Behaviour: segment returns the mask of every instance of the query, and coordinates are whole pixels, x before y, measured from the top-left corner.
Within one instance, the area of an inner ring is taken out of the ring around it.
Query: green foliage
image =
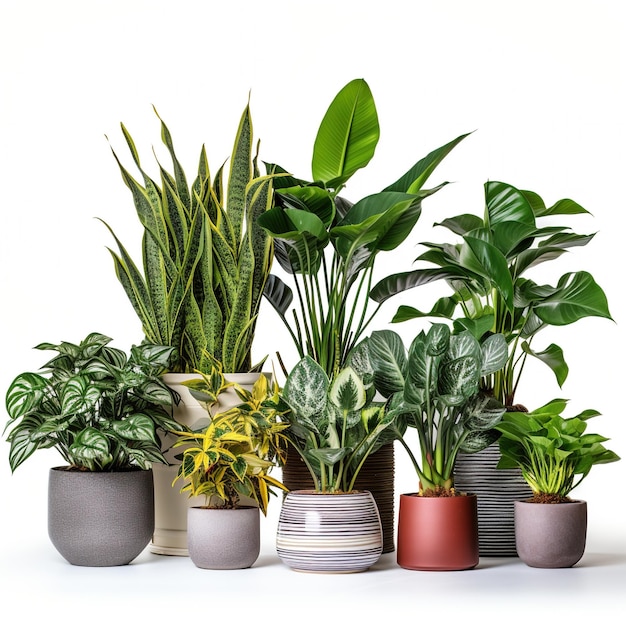
[[[108,346],[112,339],[94,332],[78,344],[63,342],[58,345],[43,342],[34,349],[56,351],[56,355],[41,367],[40,373],[22,373],[15,378],[6,393],[6,406],[10,419],[5,429],[10,428],[8,439],[11,445],[9,459],[12,472],[38,449],[56,448],[70,466],[95,471],[110,471],[135,467],[149,468],[152,462],[167,463],[161,452],[160,431],[174,431],[180,427],[171,417],[173,404],[179,401],[177,394],[164,384],[160,376],[168,367],[173,347],[145,344],[131,347],[130,357],[121,350]]]
[[[375,390],[372,382],[373,378],[367,350],[367,339],[364,339],[348,357],[346,365],[330,380],[323,368],[308,355],[302,358],[289,374],[283,390],[283,398],[292,410],[284,416],[290,425],[286,436],[306,464],[312,477],[317,491],[328,493],[340,491],[347,492],[352,491],[360,470],[368,456],[393,439],[389,437],[391,422],[391,416],[386,413],[384,403],[373,401]]]
[[[460,451],[471,453],[481,450],[496,440],[494,429],[506,408],[494,398],[480,391],[479,384],[481,377],[496,371],[504,365],[507,357],[506,341],[501,334],[492,335],[481,343],[467,330],[453,335],[445,324],[433,324],[427,333],[421,331],[406,351],[400,337],[390,330],[372,332],[369,351],[376,389],[387,399],[388,409],[397,437],[408,452],[420,482],[420,493],[452,489],[454,485],[453,474],[456,457]],[[404,436],[406,426],[416,431],[419,442],[419,454],[413,453]]]
[[[282,464],[286,446],[283,432],[289,425],[278,420],[289,410],[280,399],[278,386],[275,384],[270,388],[266,375],[260,375],[251,392],[241,387],[237,389],[242,401],[239,405],[212,417],[209,425],[200,432],[178,431],[174,447],[184,447],[178,472],[174,483],[179,480],[189,481],[181,488],[181,493],[187,493],[191,496],[204,496],[210,508],[238,508],[242,496],[254,499],[262,512],[266,515],[272,486],[285,490],[285,486],[268,474],[278,461]],[[212,382],[207,379],[207,392],[212,393]],[[193,391],[203,393],[202,384]]]
[[[619,460],[618,455],[601,445],[608,439],[597,434],[586,433],[588,419],[600,415],[597,411],[590,409],[570,418],[564,418],[561,414],[567,404],[565,400],[557,399],[534,411],[522,415],[514,412],[507,413],[496,428],[502,435],[499,440],[500,451],[502,455],[498,467],[506,469],[519,467],[523,477],[534,493],[555,495],[565,498],[587,476],[594,465],[613,462]]]
[[[560,387],[568,376],[568,367],[560,347],[554,343],[538,351],[531,343],[539,331],[550,326],[566,326],[591,315],[611,319],[605,294],[587,271],[569,272],[561,276],[556,286],[539,284],[526,277],[527,272],[538,265],[558,258],[572,247],[584,246],[592,240],[594,235],[576,234],[566,226],[539,225],[540,220],[555,216],[588,213],[585,209],[571,200],[560,200],[549,208],[535,192],[521,190],[502,182],[485,183],[485,219],[466,213],[438,223],[460,237],[460,243],[422,243],[428,249],[416,259],[434,266],[394,275],[381,280],[371,292],[371,297],[379,303],[404,290],[444,279],[453,290],[452,295],[439,299],[430,311],[422,312],[413,307],[401,306],[394,317],[394,323],[427,316],[454,320],[455,329],[468,329],[478,338],[494,333],[503,333],[509,345],[509,357],[503,369],[484,379],[482,385],[508,406],[514,405],[514,397],[528,356],[539,359],[553,371]]]
[[[257,218],[271,206],[272,188],[271,177],[260,176],[252,152],[252,122],[248,105],[242,115],[233,148],[227,187],[223,185],[223,167],[211,178],[205,148],[201,149],[197,174],[190,186],[175,153],[171,133],[161,120],[161,135],[173,165],[173,173],[169,173],[159,163],[160,185],[149,177],[142,167],[132,137],[122,124],[122,131],[143,184],[133,178],[113,152],[125,183],[131,192],[139,220],[143,227],[142,250],[143,273],[109,226],[118,248],[118,253],[111,251],[117,276],[142,325],[147,341],[176,348],[176,360],[172,363],[171,372],[209,371],[213,359],[220,360],[228,372],[246,372],[256,367],[251,363],[251,350],[260,303],[273,258],[272,241],[257,224]]]
[[[259,217],[259,223],[274,239],[276,261],[292,276],[298,300],[298,305],[290,310],[293,300],[293,290],[275,274],[270,276],[265,293],[289,331],[301,358],[308,355],[318,363],[331,379],[345,364],[348,353],[357,345],[378,309],[371,310],[368,294],[371,287],[375,261],[379,252],[394,250],[409,236],[421,213],[421,202],[447,183],[426,191],[422,187],[441,160],[467,135],[461,136],[418,161],[398,180],[380,192],[366,197],[353,204],[339,195],[352,175],[367,165],[373,156],[379,137],[377,109],[369,87],[363,79],[356,79],[347,84],[331,103],[318,129],[312,157],[312,183],[285,175],[275,180],[274,207]],[[283,167],[267,164],[268,172],[285,174]],[[289,314],[293,315],[293,321],[286,319]]]

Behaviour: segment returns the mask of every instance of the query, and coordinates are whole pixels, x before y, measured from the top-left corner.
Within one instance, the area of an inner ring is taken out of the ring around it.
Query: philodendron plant
[[[284,387],[283,396],[291,411],[284,416],[290,426],[284,435],[299,454],[308,468],[316,491],[324,493],[350,492],[366,459],[386,442],[393,440],[386,437],[393,417],[386,412],[384,403],[373,401],[375,391],[367,358],[366,339],[353,349],[345,367],[330,379],[323,368],[307,354],[290,372]]]
[[[259,223],[274,239],[276,261],[293,279],[298,302],[292,309],[293,293],[291,288],[275,274],[270,276],[265,293],[289,331],[300,357],[309,356],[320,365],[329,378],[335,377],[343,366],[349,353],[359,342],[378,309],[368,297],[378,253],[395,250],[410,234],[420,215],[422,200],[442,188],[446,182],[427,190],[424,185],[437,166],[466,135],[462,135],[419,160],[395,182],[353,204],[340,194],[351,177],[368,164],[374,155],[380,134],[377,111],[370,88],[363,79],[355,79],[342,88],[330,105],[319,127],[313,148],[311,182],[285,175],[284,167],[267,164],[268,172],[284,174],[274,182],[274,206],[259,217]]]
[[[237,387],[242,403],[212,417],[208,426],[200,432],[180,431],[174,433],[179,437],[173,447],[184,447],[180,458],[181,462],[174,483],[180,480],[186,481],[180,491],[191,496],[204,496],[207,508],[220,508],[233,509],[241,506],[241,497],[251,498],[257,503],[262,513],[266,514],[273,486],[286,491],[284,485],[269,474],[272,468],[283,462],[286,445],[283,434],[288,424],[278,420],[289,410],[281,400],[277,384],[270,385],[266,376],[260,375],[251,391]],[[195,381],[192,393],[207,397]],[[209,395],[212,391],[211,381],[205,381]]]
[[[567,405],[567,400],[557,399],[527,414],[507,413],[499,424],[495,427],[501,434],[499,441],[501,457],[498,467],[502,469],[519,468],[523,477],[533,492],[533,501],[558,503],[570,501],[569,493],[582,482],[594,465],[618,461],[618,455],[602,446],[608,439],[598,434],[586,433],[588,420],[600,414],[596,410],[588,409],[575,416],[567,418],[561,416]]]
[[[473,453],[484,449],[496,439],[493,429],[505,412],[505,407],[494,397],[481,391],[479,385],[481,377],[491,374],[503,366],[507,357],[506,341],[501,334],[490,335],[481,344],[468,330],[453,335],[446,324],[434,324],[427,332],[421,331],[413,341],[407,351],[399,335],[391,330],[374,331],[370,337],[369,355],[374,374],[374,384],[381,395],[387,399],[387,410],[397,436],[409,455],[418,477],[420,495],[434,496],[454,494],[454,465],[459,452]],[[414,453],[403,432],[406,426],[417,435],[419,451]]]
[[[538,358],[552,370],[559,385],[563,386],[568,374],[568,367],[561,347],[553,343],[540,349],[532,345],[536,334],[549,327],[570,325],[586,317],[595,316],[611,319],[605,294],[589,272],[583,271],[568,272],[562,275],[555,286],[539,283],[527,277],[528,272],[539,265],[556,259],[573,247],[586,246],[593,238],[594,234],[576,234],[569,227],[553,225],[553,217],[589,213],[582,207],[570,199],[563,199],[548,208],[539,195],[533,192],[520,190],[507,183],[492,181],[484,185],[486,208],[482,217],[465,213],[438,223],[460,238],[450,243],[422,243],[428,249],[415,260],[433,265],[384,278],[372,290],[371,297],[381,304],[392,295],[410,288],[442,280],[446,281],[452,290],[452,295],[441,298],[426,312],[404,305],[399,308],[392,321],[397,322],[426,317],[453,319],[455,329],[469,329],[478,339],[493,333],[503,333],[509,347],[509,355],[503,368],[482,380],[482,386],[510,408],[515,404],[515,395],[528,357]],[[549,222],[540,226],[542,220]]]
[[[201,148],[197,174],[190,184],[176,155],[171,135],[165,123],[161,120],[161,135],[173,165],[173,174],[160,165],[160,185],[149,176],[140,164],[139,155],[131,136],[122,123],[122,130],[143,184],[134,179],[114,153],[124,181],[132,194],[138,218],[143,228],[142,249],[143,273],[108,224],[119,251],[111,251],[117,276],[141,323],[147,341],[176,347],[175,358],[171,366],[171,372],[209,371],[213,359],[221,361],[226,372],[248,372],[261,366],[252,362],[251,351],[260,304],[273,257],[272,239],[257,225],[257,218],[271,206],[272,190],[271,177],[260,176],[253,151],[253,136],[250,109],[247,105],[241,117],[233,148],[227,185],[223,185],[223,165],[211,180],[205,146]]]
[[[109,471],[150,467],[152,462],[167,463],[161,452],[160,430],[167,432],[180,428],[171,417],[174,403],[179,401],[178,395],[162,382],[161,375],[169,366],[173,347],[145,344],[132,347],[128,357],[123,351],[109,346],[111,338],[93,332],[78,344],[68,342],[39,344],[34,349],[57,352],[55,356],[46,362],[38,373],[25,372],[16,377],[7,391],[6,405],[10,420],[5,429],[10,428],[8,439],[10,445],[9,459],[12,472],[38,449],[56,448],[70,468],[94,471]]]

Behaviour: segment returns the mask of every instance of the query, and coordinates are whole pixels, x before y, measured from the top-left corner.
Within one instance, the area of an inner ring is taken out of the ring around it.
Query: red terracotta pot
[[[447,571],[471,569],[479,563],[479,551],[477,509],[477,495],[463,495],[452,497],[423,497],[416,494],[401,494],[400,499],[397,548],[397,562],[402,568],[414,570],[437,571]]]

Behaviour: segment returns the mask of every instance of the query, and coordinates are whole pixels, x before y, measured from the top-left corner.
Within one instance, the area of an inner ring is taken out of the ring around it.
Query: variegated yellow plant
[[[250,110],[247,105],[241,118],[232,153],[227,186],[223,187],[223,165],[212,181],[204,145],[201,150],[196,178],[190,186],[175,153],[171,134],[161,119],[161,137],[171,158],[174,173],[169,173],[159,164],[160,184],[151,178],[142,167],[133,139],[122,123],[121,127],[128,147],[143,182],[139,182],[125,169],[114,151],[124,181],[131,192],[138,217],[143,227],[142,252],[143,272],[135,263],[110,226],[105,223],[117,243],[118,252],[111,251],[117,275],[140,321],[148,342],[175,347],[178,355],[171,368],[173,372],[209,371],[212,358],[219,360],[227,372],[246,372],[255,368],[250,357],[260,302],[271,265],[273,254],[272,240],[256,223],[258,216],[271,207],[272,189],[271,177],[259,175],[253,150],[253,134]]]
[[[209,425],[200,432],[177,432],[178,439],[173,446],[184,447],[178,472],[173,484],[180,480],[186,481],[180,492],[194,496],[205,496],[206,506],[212,508],[238,508],[242,497],[251,498],[257,503],[262,513],[266,515],[270,496],[274,493],[271,488],[276,487],[286,491],[286,487],[270,475],[272,468],[284,462],[285,440],[282,433],[289,425],[285,422],[280,422],[278,418],[289,410],[281,399],[277,384],[270,385],[266,376],[261,375],[251,390],[238,389],[243,403],[213,417]]]

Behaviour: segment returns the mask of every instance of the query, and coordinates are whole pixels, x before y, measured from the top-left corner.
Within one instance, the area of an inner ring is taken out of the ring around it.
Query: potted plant
[[[131,192],[138,218],[142,227],[142,264],[136,264],[112,228],[105,223],[117,244],[118,252],[110,250],[117,276],[140,322],[147,341],[175,347],[174,358],[164,380],[182,396],[174,418],[183,425],[197,430],[206,413],[180,384],[192,374],[210,371],[217,361],[231,380],[251,387],[263,363],[253,363],[251,353],[262,296],[273,258],[273,241],[257,224],[257,217],[271,207],[272,187],[271,177],[260,175],[253,147],[253,130],[249,105],[244,109],[234,141],[227,182],[223,166],[211,177],[205,147],[201,148],[197,171],[193,180],[188,178],[175,153],[172,135],[164,122],[160,120],[162,141],[172,162],[171,173],[159,163],[160,181],[154,180],[143,168],[133,138],[122,123],[121,128],[140,178],[136,180],[113,151],[124,182]],[[186,536],[187,500],[172,494],[171,482],[176,473],[175,461],[169,452],[166,457],[170,465],[155,465],[156,526],[151,551],[162,554],[187,555]],[[174,440],[165,438],[165,450]]]
[[[40,343],[35,349],[58,353],[43,365],[39,373],[26,372],[17,376],[8,389],[6,396],[10,448],[9,461],[13,472],[38,449],[56,448],[67,465],[52,468],[49,473],[48,528],[51,541],[60,554],[71,564],[89,566],[124,565],[136,558],[150,542],[154,526],[152,463],[165,461],[158,432],[174,430],[178,427],[171,416],[177,397],[160,376],[169,365],[172,347],[147,344],[131,347],[130,356],[109,345],[111,338],[93,332],[79,343]]]
[[[362,358],[349,358],[347,364],[331,380],[318,362],[307,355],[291,370],[281,395],[291,410],[284,416],[290,426],[284,435],[302,459],[310,473],[314,488],[289,491],[283,500],[277,531],[277,553],[284,563],[296,571],[336,573],[364,571],[376,563],[382,553],[383,541],[381,521],[375,500],[369,490],[355,490],[356,481],[366,459],[384,443],[384,435],[391,423],[383,403],[373,401],[374,389],[366,370],[358,368],[365,363]],[[361,346],[355,350],[361,357],[364,353]]]
[[[211,417],[207,427],[198,432],[178,431],[174,448],[184,447],[175,481],[186,481],[180,491],[192,497],[203,497],[206,504],[188,508],[188,545],[189,555],[196,567],[208,569],[238,569],[251,567],[257,559],[260,551],[260,512],[266,515],[272,487],[287,489],[268,473],[282,458],[284,448],[283,433],[288,424],[277,420],[287,409],[281,401],[277,384],[271,387],[266,376],[260,376],[251,391],[241,388],[236,389],[242,399],[238,405]],[[195,392],[204,397],[213,395],[214,382],[205,377],[204,387],[195,380],[190,382]]]
[[[547,568],[572,567],[582,558],[585,549],[587,525],[587,503],[583,500],[574,500],[569,495],[589,473],[594,465],[616,461],[620,458],[602,445],[606,438],[597,434],[586,433],[589,419],[600,414],[595,410],[589,409],[573,417],[565,418],[561,416],[567,404],[566,400],[557,399],[527,414],[508,413],[496,427],[501,434],[499,445],[502,455],[499,468],[518,467],[533,493],[532,498],[514,503],[517,551],[523,562],[532,567]]]
[[[293,288],[275,274],[268,279],[265,293],[291,336],[300,359],[307,355],[320,365],[330,380],[345,366],[347,356],[363,337],[378,308],[368,295],[372,282],[379,253],[393,251],[407,239],[421,214],[422,201],[447,185],[442,183],[430,189],[424,189],[427,179],[441,162],[467,135],[462,135],[419,160],[397,180],[379,192],[367,196],[353,203],[341,195],[352,176],[367,165],[374,155],[380,133],[376,105],[368,84],[362,79],[355,79],[346,84],[333,99],[320,124],[312,150],[311,181],[285,175],[285,168],[268,163],[267,172],[283,174],[274,181],[273,206],[259,217],[259,223],[273,238],[276,261],[290,277]],[[363,476],[371,476],[370,487],[373,493],[378,493],[377,483],[393,484],[393,445],[381,448],[371,462],[376,464],[375,472],[367,463]],[[288,456],[283,478],[290,489],[310,487],[307,474],[300,471],[298,460]],[[384,501],[377,496],[381,515],[392,523],[385,536],[393,537],[393,498]],[[386,541],[386,551],[393,550],[393,542]],[[290,365],[283,369],[286,376]],[[297,303],[293,307],[295,291]]]
[[[589,213],[571,199],[563,199],[548,207],[536,192],[521,190],[507,183],[492,181],[484,184],[485,210],[483,217],[464,213],[438,223],[455,234],[455,240],[447,243],[422,243],[428,249],[415,260],[428,265],[411,271],[386,277],[372,289],[371,297],[381,304],[392,295],[411,288],[443,280],[450,286],[452,294],[439,299],[430,310],[424,312],[406,305],[400,306],[392,321],[400,322],[423,317],[445,318],[453,321],[456,329],[468,329],[478,338],[494,333],[503,333],[508,343],[508,358],[503,369],[481,379],[481,386],[506,405],[509,411],[526,411],[524,405],[517,402],[516,394],[529,357],[548,365],[560,387],[568,376],[568,366],[561,347],[553,343],[538,348],[535,337],[550,327],[570,325],[589,316],[611,319],[605,294],[588,271],[567,272],[560,277],[555,286],[539,283],[528,276],[537,268],[557,259],[570,249],[587,245],[595,235],[574,233],[568,226],[555,226],[555,218]],[[496,468],[501,455],[496,442],[475,456],[459,455],[457,473],[458,485],[479,494],[479,509],[481,553],[490,556],[515,555],[515,539],[513,519],[513,501],[531,495],[517,468],[499,472]]]
[[[421,330],[406,350],[399,335],[389,330],[372,332],[370,344],[370,356],[376,388],[387,400],[397,437],[409,455],[419,480],[419,491],[400,495],[397,560],[401,568],[422,570],[456,570],[473,568],[478,562],[478,528],[476,495],[457,491],[454,482],[454,464],[459,451],[474,452],[482,449],[492,441],[491,433],[506,409],[499,401],[479,389],[480,378],[490,374],[503,367],[507,356],[506,342],[502,334],[493,334],[480,343],[468,330],[453,335],[446,324],[433,324],[427,333]],[[408,426],[407,432],[416,432],[419,450],[414,453],[403,434],[403,423]]]

